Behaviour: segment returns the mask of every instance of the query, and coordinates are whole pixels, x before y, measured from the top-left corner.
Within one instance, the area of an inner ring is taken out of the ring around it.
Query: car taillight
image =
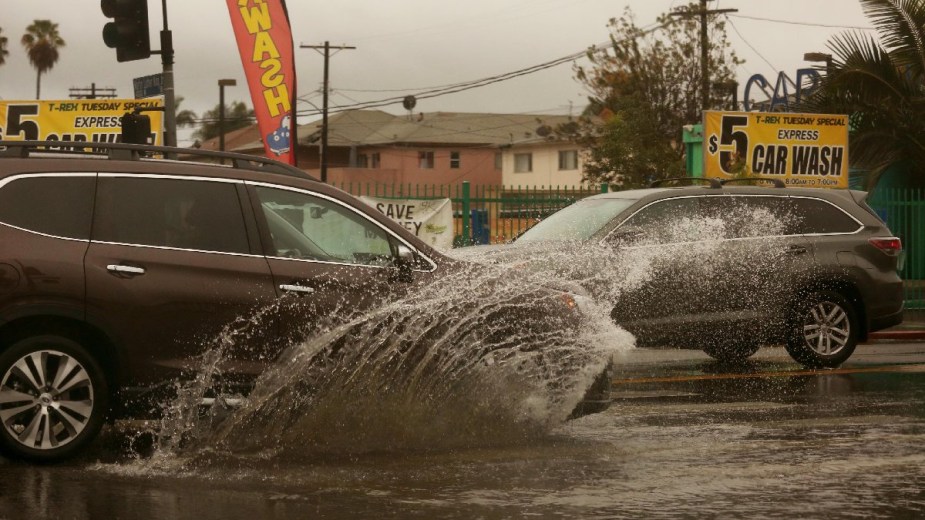
[[[889,256],[898,256],[902,251],[902,244],[900,239],[896,237],[878,237],[874,238],[870,238],[868,242]]]

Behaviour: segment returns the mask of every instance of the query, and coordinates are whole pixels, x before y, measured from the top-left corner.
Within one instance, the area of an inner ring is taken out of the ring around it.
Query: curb
[[[891,340],[914,341],[921,341],[925,340],[925,330],[884,330],[886,331],[881,331],[870,333],[868,339],[870,341]]]

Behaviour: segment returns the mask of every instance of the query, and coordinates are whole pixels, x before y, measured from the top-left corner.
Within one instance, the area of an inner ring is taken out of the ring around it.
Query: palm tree
[[[9,53],[7,49],[8,38],[2,35],[2,28],[0,28],[0,65],[5,64],[5,60]]]
[[[224,130],[226,134],[231,131],[251,125],[255,122],[255,114],[253,109],[248,107],[244,102],[236,101],[225,107],[225,111]],[[220,105],[216,105],[214,108],[203,113],[202,118],[201,126],[193,133],[193,137],[204,141],[218,136],[220,132],[219,125]]]
[[[177,127],[186,127],[195,126],[197,122],[197,115],[193,110],[187,109],[180,110],[180,106],[185,98],[181,96],[177,96],[175,100],[175,119]]]
[[[58,24],[53,23],[49,20],[34,20],[34,22],[26,28],[26,32],[22,37],[21,42],[27,52],[30,62],[37,69],[36,99],[40,99],[40,82],[42,73],[46,72],[52,68],[59,58],[58,49],[65,46],[65,42],[58,33]]]
[[[832,62],[827,67],[820,87],[803,106],[805,111],[850,114],[850,148],[852,165],[868,170],[867,187],[871,190],[886,170],[897,169],[912,177],[925,178],[925,0],[860,0],[863,9],[879,33],[879,41],[872,36],[856,32],[843,33],[832,38],[827,45],[833,54]]]

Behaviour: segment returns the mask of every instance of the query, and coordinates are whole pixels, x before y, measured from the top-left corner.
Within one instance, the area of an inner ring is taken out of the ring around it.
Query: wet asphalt
[[[108,428],[87,454],[60,465],[36,466],[0,459],[0,518],[64,519],[443,518],[925,518],[925,343],[880,343],[860,346],[850,361],[837,370],[810,371],[792,362],[782,348],[764,348],[745,365],[720,365],[697,351],[636,349],[617,355],[613,389],[614,404],[605,412],[570,421],[541,437],[495,446],[378,453],[316,459],[229,456],[218,451],[183,460],[146,456],[143,440],[131,441],[142,424],[120,423]]]

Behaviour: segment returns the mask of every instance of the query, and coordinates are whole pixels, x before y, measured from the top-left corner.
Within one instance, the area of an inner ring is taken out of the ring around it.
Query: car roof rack
[[[741,178],[727,179],[719,181],[723,186],[732,183],[738,183],[743,182],[752,183],[750,182],[759,183],[770,183],[776,188],[786,188],[784,182],[779,179],[759,177],[743,177]]]
[[[691,183],[708,183],[710,189],[718,189],[722,187],[721,183],[718,179],[712,178],[690,177],[673,177],[658,180],[651,182],[649,186],[651,188],[656,188],[668,183],[680,183],[684,182]]]
[[[47,154],[70,154],[105,155],[111,160],[138,160],[151,157],[155,154],[161,154],[166,158],[173,158],[180,155],[228,160],[233,168],[262,171],[306,179],[318,180],[306,172],[295,167],[275,160],[260,156],[237,153],[173,147],[119,143],[94,142],[42,141],[10,141],[0,140],[0,157],[28,158],[32,152]]]

